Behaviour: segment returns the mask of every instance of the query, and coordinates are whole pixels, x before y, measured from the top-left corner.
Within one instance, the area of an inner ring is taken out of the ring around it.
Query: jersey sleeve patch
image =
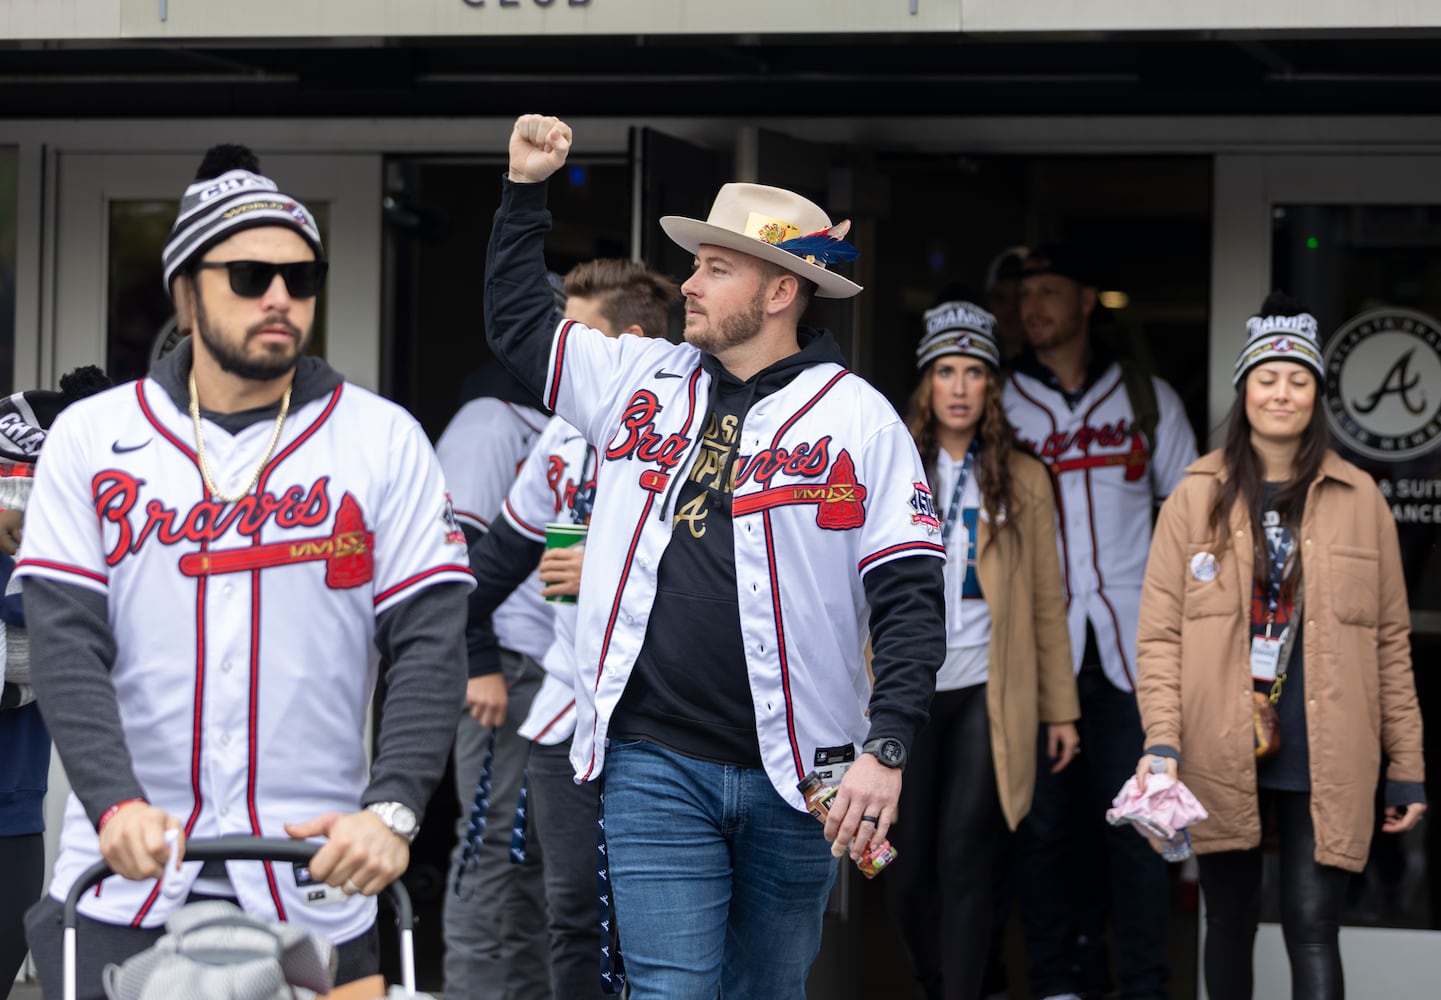
[[[441,516],[441,521],[444,531],[446,544],[466,546],[466,539],[456,513],[450,492],[446,492],[444,505]]]
[[[910,523],[924,525],[930,534],[940,530],[940,524],[931,489],[925,482],[913,481],[910,502]]]

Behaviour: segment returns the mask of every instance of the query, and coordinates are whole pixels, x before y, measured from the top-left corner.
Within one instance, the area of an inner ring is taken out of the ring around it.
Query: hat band
[[[829,264],[854,260],[859,256],[859,252],[854,246],[831,234],[831,230],[821,230],[802,236],[799,227],[787,221],[750,212],[747,219],[744,234],[792,254],[812,265],[823,269]]]

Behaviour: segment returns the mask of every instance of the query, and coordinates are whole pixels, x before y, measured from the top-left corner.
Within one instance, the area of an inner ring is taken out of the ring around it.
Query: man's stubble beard
[[[309,338],[287,319],[279,317],[268,317],[247,329],[239,345],[233,345],[227,342],[212,328],[201,296],[197,287],[194,299],[194,320],[195,332],[223,371],[244,379],[266,382],[282,377],[296,369]],[[257,358],[247,355],[244,350],[254,334],[265,326],[282,325],[296,335],[294,351],[289,353],[268,351]]]
[[[765,286],[756,291],[756,294],[747,308],[720,321],[713,330],[693,338],[687,334],[687,341],[706,353],[714,355],[722,351],[739,346],[755,338],[759,333],[764,320]]]

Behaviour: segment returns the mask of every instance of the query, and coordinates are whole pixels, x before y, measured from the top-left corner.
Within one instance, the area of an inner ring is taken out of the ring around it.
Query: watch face
[[[417,820],[415,814],[409,807],[402,805],[396,805],[391,818],[393,827],[397,833],[407,836],[411,835],[417,828]]]
[[[883,761],[894,766],[902,763],[904,752],[901,743],[894,739],[886,739],[880,747],[880,756]]]

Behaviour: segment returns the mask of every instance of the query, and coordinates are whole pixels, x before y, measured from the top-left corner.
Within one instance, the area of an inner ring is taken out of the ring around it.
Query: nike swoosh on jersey
[[[116,453],[124,453],[136,451],[150,444],[152,439],[148,439],[136,445],[122,446],[118,439],[112,444],[112,451]]]
[[[659,368],[654,374],[654,377],[658,379],[663,378],[674,378],[678,379],[683,377],[685,375],[666,372],[663,368]]]

